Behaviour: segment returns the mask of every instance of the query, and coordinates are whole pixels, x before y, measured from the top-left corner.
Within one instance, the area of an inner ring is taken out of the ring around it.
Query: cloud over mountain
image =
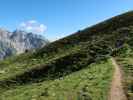
[[[38,22],[39,21],[34,20],[30,20],[28,21],[27,21],[20,23],[19,28],[20,30],[24,30],[25,31],[34,33],[38,34],[42,34],[47,30],[47,26]]]

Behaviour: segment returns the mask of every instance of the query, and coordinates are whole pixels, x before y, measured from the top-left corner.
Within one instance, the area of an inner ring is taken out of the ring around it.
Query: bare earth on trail
[[[111,88],[109,96],[109,99],[107,100],[127,100],[126,95],[125,96],[124,91],[122,85],[122,76],[121,72],[120,67],[116,62],[114,58],[110,59],[112,60],[112,64],[114,65],[115,70],[113,76],[112,85],[111,83]]]

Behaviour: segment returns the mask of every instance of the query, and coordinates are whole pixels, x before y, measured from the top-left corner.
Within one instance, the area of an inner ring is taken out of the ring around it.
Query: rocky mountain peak
[[[29,50],[39,48],[47,44],[49,41],[42,36],[36,34],[30,33],[24,32],[26,31],[18,30],[13,31],[15,32],[10,32],[4,29],[0,28],[0,59],[2,59],[8,56],[13,54],[15,52],[17,54],[23,53],[25,50]]]

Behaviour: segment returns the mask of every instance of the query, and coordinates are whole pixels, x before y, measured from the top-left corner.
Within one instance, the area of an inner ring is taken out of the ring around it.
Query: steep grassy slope
[[[120,15],[98,24],[84,30],[79,31],[72,35],[62,39],[49,44],[43,48],[33,52],[22,54],[16,57],[9,58],[1,62],[0,63],[0,90],[1,94],[0,98],[7,100],[18,100],[19,96],[23,100],[27,100],[32,99],[31,95],[32,96],[36,95],[31,91],[35,91],[35,94],[37,91],[44,92],[40,90],[44,85],[44,90],[49,91],[48,98],[49,100],[53,99],[51,95],[52,88],[47,88],[51,84],[56,84],[55,80],[63,79],[58,82],[63,85],[62,86],[67,88],[62,89],[60,86],[58,86],[52,90],[58,93],[55,98],[59,99],[58,97],[60,96],[65,99],[66,95],[68,95],[71,90],[71,87],[74,88],[72,83],[78,83],[78,79],[83,81],[83,83],[76,87],[80,90],[75,90],[73,99],[74,98],[78,97],[76,93],[81,90],[82,92],[82,88],[79,88],[87,84],[92,84],[92,87],[89,86],[87,87],[95,90],[89,95],[93,100],[106,100],[107,95],[107,91],[109,87],[109,83],[111,78],[112,72],[113,67],[108,60],[110,56],[118,54],[119,49],[121,49],[124,44],[128,44],[131,48],[133,41],[133,11]],[[80,74],[84,76],[84,71],[88,71],[86,77],[91,77],[93,78],[87,81],[87,82],[80,78]],[[92,65],[90,64],[101,62],[101,60],[105,61],[104,64],[96,64]],[[67,79],[65,79],[70,76],[71,81],[66,84],[65,83]],[[97,91],[99,91],[99,97],[95,97],[95,92],[97,95]],[[25,98],[20,96],[26,95],[28,96]],[[95,80],[95,74],[98,75]],[[25,91],[26,94],[23,94],[22,91]],[[92,73],[95,68],[96,72]],[[47,97],[45,95],[42,100]],[[101,73],[98,74],[98,70]],[[63,92],[65,94],[60,94]],[[81,98],[80,100],[85,100]],[[33,86],[33,89],[30,87]],[[75,77],[75,73],[77,73],[76,75]],[[100,88],[103,87],[103,89]],[[100,81],[103,80],[105,81]],[[39,96],[35,97],[36,98]]]
[[[113,68],[110,60],[109,60],[105,62],[101,62],[97,64],[93,64],[88,66],[85,66],[86,68],[82,70],[76,72],[64,77],[60,77],[59,79],[43,81],[43,82],[26,85],[18,86],[13,89],[8,90],[5,92],[1,94],[1,100],[107,100],[108,90],[109,90],[109,86],[111,79]]]

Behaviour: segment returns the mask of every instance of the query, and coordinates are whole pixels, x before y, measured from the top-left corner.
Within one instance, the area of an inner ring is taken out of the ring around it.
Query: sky
[[[3,27],[11,31],[15,30],[16,29],[22,29],[30,32],[30,31],[43,35],[48,39],[51,41],[53,41],[58,39],[69,35],[77,31],[85,28],[95,24],[109,18],[114,16],[128,11],[133,10],[133,0],[0,0],[0,27]]]

